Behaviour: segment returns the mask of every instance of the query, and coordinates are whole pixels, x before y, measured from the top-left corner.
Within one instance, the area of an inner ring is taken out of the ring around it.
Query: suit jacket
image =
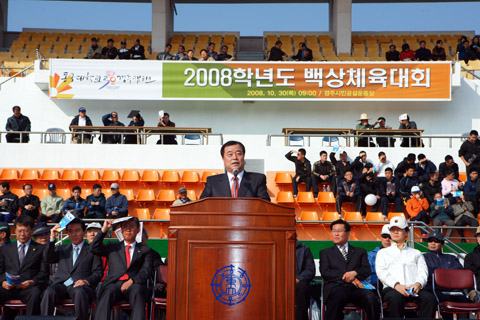
[[[138,243],[136,243],[133,255],[129,268],[127,270],[126,261],[125,249],[124,241],[118,242],[110,242],[106,245],[102,243],[106,235],[106,234],[100,231],[90,245],[90,250],[93,254],[105,257],[108,259],[109,268],[107,278],[105,279],[103,287],[108,284],[115,282],[126,273],[135,282],[139,284],[146,285],[147,281],[150,277],[153,271],[153,266],[151,249]]]
[[[322,278],[326,283],[324,289],[325,298],[327,297],[331,289],[336,286],[341,286],[345,285],[354,287],[354,284],[349,284],[343,281],[342,278],[345,273],[353,270],[357,272],[357,278],[361,281],[366,279],[371,273],[371,267],[368,260],[368,256],[366,250],[362,248],[353,247],[349,242],[348,247],[347,260],[345,260],[342,254],[336,245],[320,251],[319,255],[320,257],[320,270]]]
[[[266,177],[264,174],[245,172],[241,180],[238,192],[238,197],[247,197],[260,198],[271,202],[270,196],[268,195],[266,183]],[[210,197],[231,197],[231,189],[227,174],[221,174],[208,177],[203,191],[199,199]]]
[[[56,248],[54,242],[51,242],[45,246],[44,255],[45,261],[50,264],[58,263],[58,268],[52,285],[63,283],[71,277],[75,283],[78,280],[88,280],[90,288],[96,288],[103,275],[103,267],[101,258],[95,255],[90,252],[89,244],[84,243],[79,255],[74,266],[73,263],[73,248],[72,244],[62,245]]]
[[[23,265],[20,268],[19,263],[17,244],[15,241],[2,247],[0,251],[0,282],[6,281],[6,272],[13,275],[20,275],[22,281],[33,280],[37,286],[42,286],[46,284],[48,279],[48,268],[44,260],[43,252],[44,250],[44,246],[35,242],[32,240],[24,259]]]

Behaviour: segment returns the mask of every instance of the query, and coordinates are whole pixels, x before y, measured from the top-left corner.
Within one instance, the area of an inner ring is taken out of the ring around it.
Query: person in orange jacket
[[[427,224],[428,224],[430,220],[429,214],[427,210],[429,209],[429,204],[426,198],[424,198],[418,186],[413,186],[411,189],[411,195],[410,199],[406,202],[406,208],[411,221],[422,221]]]

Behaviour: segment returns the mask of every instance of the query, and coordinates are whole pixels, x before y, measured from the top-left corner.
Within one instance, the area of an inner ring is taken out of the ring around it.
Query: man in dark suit
[[[203,191],[199,199],[210,197],[250,197],[259,198],[270,201],[270,197],[268,194],[266,184],[266,178],[264,174],[247,172],[244,170],[245,162],[245,147],[241,142],[235,141],[228,141],[221,147],[221,155],[224,162],[226,173],[208,177]]]
[[[304,42],[300,42],[299,45],[299,49],[297,53],[297,55],[293,56],[292,57],[293,60],[308,61],[312,61],[313,59],[313,55],[312,50],[308,48]]]
[[[89,249],[89,244],[85,243],[84,239],[86,227],[84,222],[80,219],[76,218],[69,223],[66,228],[71,244],[63,245],[55,248],[55,242],[58,236],[59,224],[50,230],[50,240],[44,251],[44,258],[47,263],[58,263],[58,268],[53,282],[45,291],[41,303],[41,315],[53,315],[55,305],[61,300],[67,298],[71,298],[75,306],[75,315],[81,320],[87,320],[89,317],[90,304],[95,296],[95,289],[103,275],[103,268],[101,258],[91,253]]]
[[[148,247],[136,242],[135,238],[140,230],[140,224],[138,218],[134,217],[129,217],[131,219],[124,221],[120,224],[124,241],[120,242],[111,242],[106,245],[102,244],[108,230],[112,227],[113,220],[105,220],[102,228],[91,244],[90,251],[95,254],[100,256],[107,257],[108,261],[109,269],[108,275],[104,282],[98,295],[98,301],[95,315],[95,319],[103,319],[110,320],[113,306],[117,301],[124,300],[128,301],[132,309],[130,320],[141,320],[145,319],[145,305],[147,298],[147,289],[146,284],[153,270],[151,249]]]
[[[46,284],[47,278],[46,266],[43,256],[44,246],[36,243],[31,240],[34,226],[34,220],[29,216],[25,215],[21,215],[15,219],[15,233],[18,241],[5,245],[0,252],[0,280],[2,284],[0,291],[0,304],[8,300],[18,299],[27,305],[26,315],[40,315],[40,297],[42,287]],[[6,277],[6,273],[16,276],[20,276],[20,284],[10,284]],[[14,319],[8,315],[5,315],[5,319]]]
[[[365,249],[354,247],[348,243],[350,229],[350,225],[345,221],[340,219],[333,222],[330,227],[334,246],[320,251],[320,268],[321,274],[325,283],[323,295],[326,307],[325,314],[325,320],[343,320],[343,308],[348,303],[353,303],[364,309],[368,320],[378,320],[380,313],[380,306],[376,296],[372,291],[364,289],[361,281],[365,280],[371,273],[371,269]]]
[[[313,256],[308,246],[296,240],[296,273],[295,306],[295,320],[308,320],[308,309],[310,305],[311,293],[310,283],[315,276],[315,265]]]

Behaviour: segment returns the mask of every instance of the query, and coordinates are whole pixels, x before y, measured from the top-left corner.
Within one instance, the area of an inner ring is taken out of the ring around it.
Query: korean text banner
[[[160,100],[162,96],[162,64],[157,61],[152,61],[144,60],[142,61],[122,60],[50,59],[49,97],[53,99],[87,99],[110,100]]]
[[[314,63],[279,63],[261,62],[257,63],[241,62],[197,62],[193,63],[163,62],[163,99],[228,100],[392,100],[451,100],[451,62],[352,62],[332,63],[328,62]]]

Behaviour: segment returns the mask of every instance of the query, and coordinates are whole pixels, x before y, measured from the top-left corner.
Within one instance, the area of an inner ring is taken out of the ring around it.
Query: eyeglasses
[[[332,233],[341,233],[346,232],[346,230],[332,230]]]
[[[381,235],[381,238],[384,239],[391,239],[391,236],[387,235]]]
[[[430,242],[437,243],[441,243],[443,242],[437,239],[428,239],[429,244]]]

